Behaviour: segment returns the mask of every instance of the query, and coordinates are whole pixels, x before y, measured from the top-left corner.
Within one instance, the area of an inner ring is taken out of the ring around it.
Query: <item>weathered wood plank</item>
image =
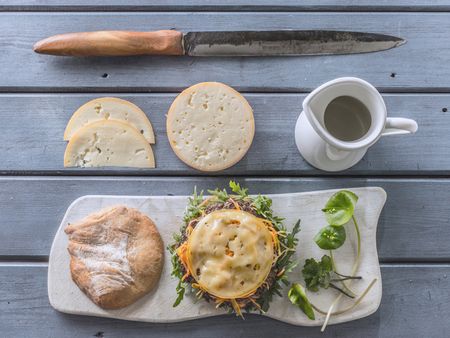
[[[228,186],[228,178],[148,178],[144,177],[126,178],[115,177],[107,178],[92,178],[22,177],[2,177],[0,181],[0,257],[6,259],[24,256],[28,259],[48,257],[53,238],[67,208],[74,199],[87,194],[144,195],[190,195],[195,185],[200,190]],[[377,237],[380,260],[385,262],[414,261],[450,261],[450,247],[447,242],[450,235],[450,220],[448,212],[448,192],[450,188],[450,179],[416,180],[412,179],[283,179],[240,178],[237,180],[250,188],[251,193],[282,193],[308,191],[361,186],[381,186],[387,191],[388,199],[379,222]]]
[[[111,169],[103,170],[71,169],[63,170],[63,156],[66,144],[62,139],[65,127],[72,113],[83,103],[90,99],[104,95],[66,94],[26,94],[0,95],[0,125],[3,131],[0,135],[0,172],[62,172],[68,174],[139,174],[149,175],[196,174],[174,155],[167,140],[165,129],[165,115],[175,95],[171,94],[119,95],[136,103],[147,113],[153,124],[156,134],[157,143],[154,147],[157,168],[152,170],[125,170]],[[372,148],[358,165],[342,174],[446,174],[450,173],[450,148],[448,142],[448,131],[450,127],[450,113],[444,112],[450,104],[450,95],[385,95],[390,116],[411,117],[419,122],[419,133],[408,136],[396,136],[383,138]],[[294,126],[300,111],[304,95],[284,94],[245,94],[254,109],[256,124],[256,134],[253,145],[245,158],[239,163],[225,172],[225,174],[290,175],[321,175],[325,173],[314,169],[305,162],[297,150],[294,140]]]
[[[0,13],[0,38],[2,50],[0,63],[8,67],[1,67],[0,76],[1,80],[0,91],[175,91],[200,81],[211,80],[224,82],[245,91],[307,92],[328,80],[345,75],[352,75],[364,78],[384,91],[409,91],[448,92],[450,88],[450,67],[442,67],[450,57],[450,46],[447,42],[447,33],[450,29],[450,13],[336,13],[332,12],[316,13],[248,13],[190,12],[170,13],[164,12],[141,13]],[[305,57],[225,58],[158,57],[100,58],[62,58],[34,54],[31,49],[34,42],[57,33],[109,29],[152,30],[173,27],[183,31],[198,30],[231,30],[322,29],[355,30],[391,34],[408,39],[408,43],[398,48],[380,53],[339,56]]]
[[[2,313],[1,332],[3,337],[66,337],[91,337],[102,332],[105,337],[122,337],[126,336],[139,337],[261,337],[288,336],[323,337],[352,336],[361,337],[446,337],[450,327],[450,321],[444,319],[450,310],[450,265],[388,266],[382,266],[383,284],[383,298],[379,310],[374,314],[364,319],[329,327],[323,335],[318,328],[297,327],[255,315],[247,315],[245,322],[232,316],[224,316],[175,324],[154,324],[122,321],[62,314],[52,309],[48,301],[46,284],[47,276],[47,266],[26,266],[2,265],[0,269],[0,313]]]
[[[92,2],[88,0],[65,1],[57,0],[0,0],[0,10],[19,11],[448,11],[450,7],[450,0],[397,0],[393,1],[383,0],[375,2],[368,0],[355,1],[351,0],[340,1],[332,0],[283,0],[274,2],[269,0],[233,0],[229,1],[215,0],[202,1],[196,0],[168,0],[152,1],[134,0],[125,2],[118,0],[105,0]]]

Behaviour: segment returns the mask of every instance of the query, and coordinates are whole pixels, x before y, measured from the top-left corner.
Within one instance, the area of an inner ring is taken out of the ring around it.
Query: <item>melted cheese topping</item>
[[[246,212],[237,210],[219,210],[206,215],[194,228],[188,240],[188,250],[187,261],[190,271],[200,287],[209,293],[217,297],[226,299],[241,298],[249,296],[260,286],[264,283],[271,269],[274,258],[274,245],[272,236],[265,221]]]

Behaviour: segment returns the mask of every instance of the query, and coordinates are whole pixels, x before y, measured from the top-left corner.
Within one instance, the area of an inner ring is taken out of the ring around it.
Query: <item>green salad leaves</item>
[[[351,298],[354,298],[354,296],[333,283],[342,282],[346,280],[353,279],[360,279],[363,277],[357,276],[348,276],[340,274],[333,270],[333,262],[330,256],[324,255],[319,262],[312,258],[306,260],[302,272],[307,289],[311,291],[316,292],[321,288],[327,289],[330,287],[338,291]]]
[[[325,254],[319,262],[318,262],[313,258],[306,260],[302,272],[306,285],[308,289],[315,292],[319,291],[319,287],[328,288],[331,280],[330,273],[332,270],[332,265],[331,258]]]
[[[174,242],[167,247],[171,254],[172,270],[172,276],[178,279],[178,284],[176,288],[177,296],[173,306],[179,305],[187,292],[195,293],[199,290],[193,289],[191,283],[185,279],[186,272],[177,254],[177,249],[186,239],[185,235],[188,224],[202,216],[208,207],[218,205],[223,205],[232,201],[238,202],[240,201],[249,206],[254,213],[266,219],[271,222],[278,235],[278,239],[281,248],[281,252],[274,263],[273,269],[275,273],[273,277],[273,282],[259,291],[259,297],[254,299],[255,303],[250,304],[245,310],[266,312],[274,295],[282,296],[282,291],[283,285],[289,285],[288,276],[297,264],[293,259],[293,257],[298,240],[296,236],[300,230],[300,221],[297,221],[290,232],[283,224],[283,218],[274,215],[272,209],[272,201],[269,197],[260,195],[254,196],[249,196],[247,188],[241,187],[239,183],[230,180],[229,185],[232,193],[228,193],[226,189],[220,189],[208,190],[208,193],[212,196],[204,197],[202,192],[198,193],[195,188],[192,196],[188,198],[188,202],[183,219],[184,224],[181,227],[179,233],[174,234]],[[221,306],[231,311],[231,307],[225,301]]]
[[[292,295],[291,302],[300,307],[309,319],[314,319],[314,312],[311,316],[313,309],[327,316],[321,330],[324,330],[328,322],[329,318],[332,314],[336,315],[350,310],[362,300],[376,281],[376,279],[372,281],[366,289],[355,301],[351,306],[344,310],[333,312],[332,311],[342,295],[352,298],[356,296],[344,282],[348,280],[361,279],[363,277],[355,276],[359,263],[361,248],[361,240],[359,227],[354,215],[355,208],[358,200],[358,196],[352,192],[347,190],[341,190],[331,196],[322,210],[325,214],[328,225],[319,230],[319,231],[313,239],[320,249],[328,250],[330,255],[323,255],[320,261],[316,261],[314,258],[306,259],[302,272],[307,291],[318,292],[320,288],[325,289],[332,288],[340,292],[340,296],[336,298],[327,311],[323,311],[308,301],[305,291],[299,284],[294,284],[288,293]],[[352,219],[357,238],[357,247],[356,258],[352,268],[352,272],[350,276],[343,275],[338,272],[333,257],[333,251],[341,247],[344,243],[346,239],[346,231],[344,227]],[[342,283],[342,287],[337,285]]]

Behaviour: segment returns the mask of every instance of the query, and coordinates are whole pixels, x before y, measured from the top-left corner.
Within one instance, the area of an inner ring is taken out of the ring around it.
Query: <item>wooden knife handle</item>
[[[103,31],[91,32],[71,33],[52,36],[37,42],[33,48],[35,52],[45,54],[71,56],[118,56],[141,55],[184,55],[182,43],[183,33],[172,30],[162,30],[152,32],[114,31]]]

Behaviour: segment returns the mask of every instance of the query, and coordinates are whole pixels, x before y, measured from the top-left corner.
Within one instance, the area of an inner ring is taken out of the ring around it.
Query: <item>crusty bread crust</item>
[[[156,227],[151,219],[137,210],[123,206],[110,207],[89,216],[77,223],[68,225],[65,230],[69,237],[68,250],[71,256],[70,267],[72,279],[85,294],[96,304],[105,309],[118,309],[129,305],[153,289],[159,281],[163,265],[164,249],[162,240]]]

